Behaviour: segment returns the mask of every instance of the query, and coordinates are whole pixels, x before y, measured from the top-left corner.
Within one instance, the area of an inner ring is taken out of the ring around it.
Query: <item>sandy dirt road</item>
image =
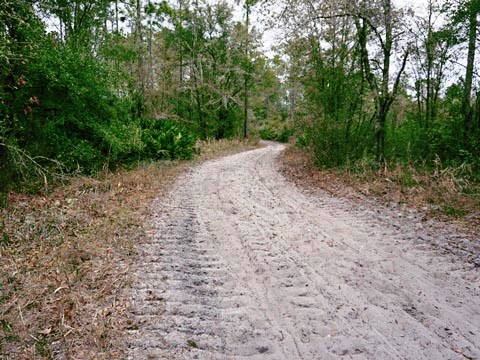
[[[263,148],[203,163],[183,176],[170,194],[154,202],[149,240],[140,250],[142,259],[133,291],[135,317],[140,327],[131,331],[128,344],[130,359],[455,359],[480,359],[480,294],[478,270],[464,270],[453,256],[441,255],[430,248],[428,238],[433,236],[418,222],[396,222],[383,212],[323,194],[312,195],[299,189],[284,179],[276,169],[276,157],[283,149],[282,145],[270,144]]]

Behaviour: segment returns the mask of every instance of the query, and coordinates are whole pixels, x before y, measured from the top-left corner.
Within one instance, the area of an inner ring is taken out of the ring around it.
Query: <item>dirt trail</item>
[[[428,231],[418,222],[397,224],[387,214],[322,194],[316,196],[303,192],[285,180],[277,171],[275,159],[283,149],[282,145],[270,144],[266,147],[207,162],[184,175],[172,193],[153,204],[151,240],[141,248],[143,261],[138,270],[138,279],[133,290],[136,317],[140,322],[139,329],[130,331],[129,354],[130,359],[348,359],[480,359],[480,284],[477,270],[464,271],[452,257],[441,256],[428,245]]]

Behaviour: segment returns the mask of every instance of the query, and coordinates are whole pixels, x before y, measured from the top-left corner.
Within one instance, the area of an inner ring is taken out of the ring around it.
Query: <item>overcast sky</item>
[[[278,44],[282,31],[280,25],[276,28],[267,28],[264,23],[266,18],[265,9],[264,11],[258,4],[253,10],[251,16],[251,23],[258,31],[262,38],[263,49],[268,56],[273,56],[275,52],[271,51],[272,46]],[[393,0],[394,5],[399,8],[406,7],[410,7],[414,10],[415,14],[421,16],[426,14],[428,0]],[[233,0],[227,0],[234,8],[234,21],[244,21],[244,11],[242,6],[243,0],[239,5]],[[271,1],[269,6],[273,7],[273,10],[281,11],[283,1],[278,0],[276,1]],[[212,4],[219,2],[214,0],[207,0]],[[439,0],[440,4],[443,0]]]

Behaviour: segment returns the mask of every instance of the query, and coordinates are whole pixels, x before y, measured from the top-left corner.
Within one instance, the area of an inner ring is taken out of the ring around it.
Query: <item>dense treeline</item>
[[[463,163],[474,164],[477,169],[480,162],[480,108],[478,78],[475,61],[480,4],[479,0],[428,1],[426,12],[413,12],[406,7],[399,10],[391,0],[367,1],[331,1],[309,2],[291,0],[285,1],[282,15],[287,33],[284,50],[289,60],[288,77],[292,110],[297,121],[301,143],[310,146],[318,164],[326,167],[350,165],[357,163],[388,164],[401,162],[450,165]]]
[[[171,158],[190,158],[197,138],[221,138],[245,135],[250,122],[255,124],[280,115],[282,106],[279,82],[270,63],[257,49],[257,36],[248,21],[233,21],[231,6],[223,2],[212,4],[182,0],[174,3],[135,0],[127,1],[93,0],[48,0],[42,1],[2,0],[0,7],[0,146],[0,193],[15,185],[37,179],[47,183],[51,174],[94,173],[103,168],[144,159]],[[244,5],[244,10],[249,14],[252,1]]]
[[[478,22],[480,0],[429,0],[425,12],[416,13],[406,8],[398,8],[389,0],[351,2],[342,0],[317,2],[286,0],[282,2],[247,0],[237,5],[244,12],[240,20],[234,20],[233,9],[227,2],[118,0],[0,0],[0,193],[15,185],[37,179],[44,184],[52,174],[94,173],[101,169],[146,159],[191,158],[197,139],[247,136],[251,130],[268,139],[287,141],[294,132],[299,145],[308,147],[319,166],[328,167],[372,164],[421,163],[430,166],[468,164],[478,171],[480,161],[480,109],[477,62]],[[284,41],[278,42],[278,54],[271,60],[262,54],[259,34],[251,23],[251,13],[262,11],[266,6],[281,11],[274,23],[283,25]]]

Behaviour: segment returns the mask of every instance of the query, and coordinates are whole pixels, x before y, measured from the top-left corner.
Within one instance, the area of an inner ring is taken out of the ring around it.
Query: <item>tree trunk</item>
[[[201,132],[201,137],[203,141],[207,138],[206,129],[206,124],[205,119],[203,115],[202,104],[202,97],[200,91],[198,80],[199,68],[198,70],[199,65],[198,62],[196,58],[194,58],[193,61],[193,73],[195,93],[195,99],[197,108],[199,123],[200,130]]]
[[[151,92],[153,90],[154,84],[154,75],[153,54],[153,39],[154,35],[153,26],[153,21],[150,17],[149,32],[149,41],[148,45],[149,49],[148,54],[149,57],[148,62],[148,76],[147,80],[148,88]]]
[[[476,125],[477,129],[480,129],[480,89],[476,94],[476,115],[475,113],[476,121]]]
[[[118,0],[115,0],[115,28],[117,33],[119,33],[119,18],[118,13],[119,15],[118,4]]]
[[[144,49],[143,45],[142,24],[142,0],[136,0],[136,17],[135,22],[137,41],[138,60],[137,69],[138,72],[137,77],[137,85],[136,114],[137,119],[143,119],[144,113],[145,84],[144,73]]]
[[[464,89],[464,93],[462,107],[462,111],[464,118],[464,134],[467,135],[471,127],[473,113],[471,103],[471,96],[473,76],[474,64],[476,45],[477,26],[478,24],[477,17],[478,9],[476,9],[473,1],[470,2],[471,6],[469,17],[469,27],[468,48],[467,63],[465,76]]]
[[[383,99],[378,101],[376,113],[375,133],[376,147],[376,159],[379,164],[382,165],[385,163],[385,128],[388,111],[389,107]]]
[[[375,125],[376,159],[379,164],[384,164],[385,160],[385,148],[386,120],[392,103],[398,92],[401,77],[405,69],[407,60],[409,53],[405,51],[401,67],[397,74],[392,91],[389,91],[390,76],[390,66],[393,42],[393,14],[391,0],[383,0],[383,12],[385,32],[384,38],[381,38],[378,31],[375,31],[382,47],[383,63],[381,81],[380,85],[371,68],[367,45],[367,22],[364,18],[361,24],[358,18],[355,21],[358,32],[358,41],[360,49],[360,53],[363,72],[373,94],[375,98],[375,115],[374,113]],[[364,0],[361,5],[365,10],[366,3]],[[370,23],[369,26],[373,27]]]
[[[218,121],[216,135],[216,139],[223,139],[225,136],[226,125],[228,113],[228,110],[222,106],[218,111]]]
[[[248,88],[249,66],[249,25],[250,5],[249,0],[245,0],[246,14],[246,26],[245,49],[245,61],[246,67],[244,77],[244,117],[243,134],[244,138],[248,138],[248,117],[249,97]]]
[[[391,0],[385,0],[384,3],[385,31],[385,38],[383,48],[383,59],[382,80],[379,97],[381,98],[377,101],[378,107],[376,124],[375,129],[377,154],[376,154],[378,163],[383,164],[385,160],[385,128],[386,120],[390,105],[389,96],[390,65],[392,45],[392,15]]]

